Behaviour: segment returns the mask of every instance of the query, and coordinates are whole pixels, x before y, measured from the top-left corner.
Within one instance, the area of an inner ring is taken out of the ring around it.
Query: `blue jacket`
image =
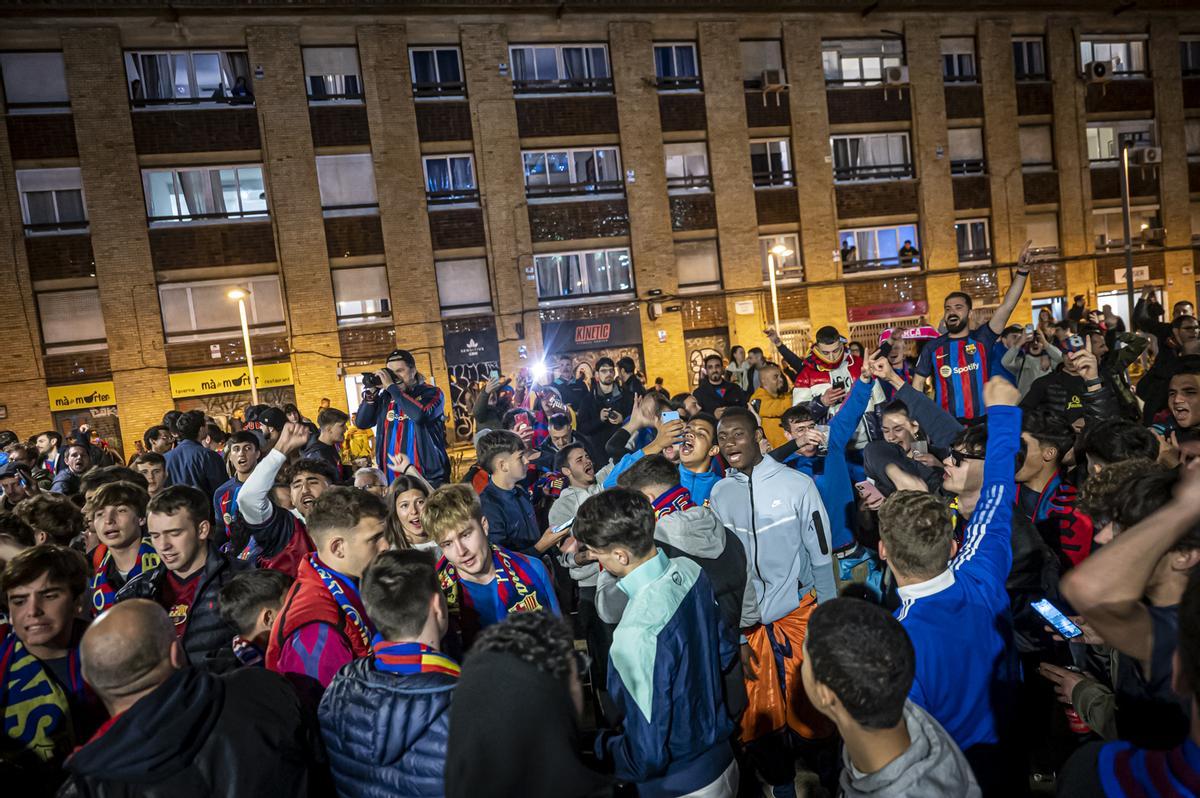
[[[823,473],[814,478],[829,516],[831,544],[835,552],[855,545],[856,507],[851,474],[847,462],[846,451],[852,440],[870,401],[875,383],[856,380],[843,406],[830,423],[828,452],[825,458]]]
[[[421,380],[406,392],[394,384],[370,398],[364,398],[355,416],[354,425],[360,429],[375,428],[374,444],[376,464],[385,474],[390,485],[396,475],[389,466],[388,455],[405,454],[429,482],[436,488],[450,478],[450,467],[445,438],[445,399],[442,390]]]
[[[165,455],[167,474],[171,485],[189,485],[203,491],[210,499],[228,478],[224,463],[219,455],[193,440],[183,440]]]
[[[449,708],[457,677],[439,673],[393,674],[375,670],[373,656],[354,661],[340,670],[324,693],[317,713],[337,792],[344,798],[389,798],[402,795],[417,798],[441,798],[444,794],[444,771],[449,729]]]
[[[688,490],[696,504],[703,505],[707,502],[713,488],[722,478],[715,468],[710,467],[709,471],[701,473],[692,472],[680,464],[678,468],[680,479],[680,484]],[[641,448],[623,457],[613,468],[603,483],[605,489],[616,488],[619,475],[630,468],[646,456]]]
[[[492,544],[536,558],[542,556],[535,547],[541,536],[533,506],[525,488],[519,485],[508,491],[499,488],[490,480],[480,495],[481,508],[488,523],[488,537]]]
[[[709,580],[698,565],[687,558],[670,559],[662,551],[621,579],[618,586],[630,598],[614,634],[609,656],[608,690],[624,715],[620,732],[604,732],[596,739],[596,756],[614,768],[617,778],[637,784],[640,798],[657,798],[691,793],[715,781],[734,760],[730,740],[734,728],[724,700],[722,672],[732,666],[738,654],[733,631],[724,628]]]

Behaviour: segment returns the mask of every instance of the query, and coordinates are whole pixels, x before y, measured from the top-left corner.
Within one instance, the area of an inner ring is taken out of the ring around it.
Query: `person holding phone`
[[[1100,372],[1096,347],[1104,347],[1103,333],[1098,327],[1086,323],[1080,326],[1077,345],[1082,343],[1082,348],[1072,352],[1069,339],[1062,362],[1057,369],[1035,381],[1020,402],[1023,408],[1048,407],[1065,414],[1070,422],[1082,426],[1086,418],[1094,423],[1123,414],[1109,382]]]
[[[1063,360],[1063,352],[1047,340],[1043,331],[1039,329],[1032,331],[1027,329],[1008,344],[1000,359],[1001,364],[1009,373],[1023,396],[1027,394],[1035,381],[1053,372]]]

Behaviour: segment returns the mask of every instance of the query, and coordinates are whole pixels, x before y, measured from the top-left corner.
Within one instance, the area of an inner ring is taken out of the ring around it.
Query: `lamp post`
[[[777,264],[781,264],[783,259],[792,255],[793,251],[778,243],[769,251],[768,256],[769,277],[774,327],[778,335],[780,331],[776,275]]]
[[[1124,247],[1126,274],[1127,312],[1131,321],[1130,329],[1132,329],[1132,316],[1135,305],[1134,292],[1134,270],[1132,244],[1129,172],[1129,160],[1130,142],[1126,141],[1122,146],[1121,155],[1121,194],[1124,235]]]
[[[238,305],[244,348],[248,371],[252,401],[256,406],[259,402],[258,396],[247,316],[245,300],[250,291],[235,287],[226,294],[229,299],[237,301]]]

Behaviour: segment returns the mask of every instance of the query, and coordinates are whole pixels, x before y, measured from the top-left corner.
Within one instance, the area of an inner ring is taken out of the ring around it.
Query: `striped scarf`
[[[105,548],[102,558],[99,563],[89,586],[91,591],[94,611],[98,614],[109,608],[115,604],[117,591],[109,581],[109,568],[114,566],[111,550]],[[134,566],[126,576],[125,584],[144,573],[148,573],[159,566],[161,559],[153,546],[149,537],[143,537],[140,542],[136,561]]]
[[[373,627],[363,607],[358,588],[351,579],[325,566],[315,552],[308,555],[308,563],[318,576],[358,635],[364,649],[369,649],[374,632]]]
[[[496,574],[496,587],[500,601],[509,613],[527,611],[526,598],[531,593],[529,585],[534,584],[534,579],[517,557],[501,547],[491,546],[493,563]],[[466,640],[471,640],[480,628],[479,620],[470,591],[465,589],[456,568],[443,555],[437,567],[440,586],[447,599],[447,603],[451,614],[459,617],[460,627]],[[536,604],[536,593],[532,597]]]
[[[373,642],[374,666],[377,671],[400,674],[437,673],[458,677],[461,669],[459,664],[449,657],[426,645],[416,642],[388,642],[377,634]]]
[[[1184,798],[1200,794],[1200,747],[1189,738],[1181,746],[1169,751],[1143,750],[1134,748],[1131,743],[1123,741],[1106,744],[1100,750],[1097,761],[1100,780],[1107,798]]]
[[[652,504],[657,518],[696,507],[689,491],[680,484],[657,497]]]
[[[67,693],[50,674],[48,668],[27,650],[8,625],[0,625],[0,708],[2,708],[4,736],[13,741],[17,750],[30,752],[41,761],[50,762],[71,752],[74,741]],[[70,690],[81,695],[86,690],[80,672],[78,648],[72,648],[69,655]],[[0,754],[0,763],[6,758]]]

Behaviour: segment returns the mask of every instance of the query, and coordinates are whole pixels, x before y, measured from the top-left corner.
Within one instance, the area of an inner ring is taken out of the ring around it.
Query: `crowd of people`
[[[1128,322],[1079,300],[1064,319],[1010,326],[1029,274],[1023,255],[1001,304],[983,321],[965,292],[946,296],[940,326],[910,325],[863,345],[826,326],[801,355],[767,329],[771,353],[757,347],[706,358],[698,386],[675,395],[639,376],[634,360],[601,358],[582,373],[568,354],[551,355],[543,380],[491,378],[476,400],[475,463],[456,475],[447,452],[444,396],[399,349],[368,380],[355,415],[323,405],[312,423],[294,407],[248,406],[239,430],[223,430],[200,411],[168,411],[127,465],[86,430],[0,435],[0,598],[7,616],[0,628],[0,773],[15,796],[699,796],[1019,796],[1056,789],[1060,796],[1200,795],[1200,576],[1200,338],[1191,304],[1165,309],[1147,290]],[[346,440],[373,439],[367,464]]]

